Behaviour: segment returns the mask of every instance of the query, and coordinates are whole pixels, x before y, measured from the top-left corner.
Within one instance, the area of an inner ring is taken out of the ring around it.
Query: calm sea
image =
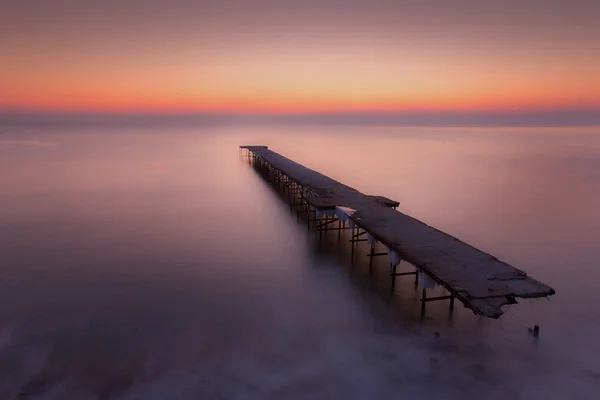
[[[431,128],[332,126],[229,126],[206,127],[0,127],[0,399],[565,399],[600,399],[600,128]],[[429,303],[425,317],[420,316],[419,294],[410,278],[399,278],[392,294],[386,260],[378,260],[369,275],[366,246],[350,255],[348,238],[331,231],[321,240],[293,215],[276,192],[238,153],[239,144],[261,144],[362,191],[399,200],[400,210],[450,233],[528,272],[558,291],[551,299],[522,300],[498,321],[477,317],[459,304],[451,316],[446,302]],[[527,333],[532,325],[540,325],[539,340]]]

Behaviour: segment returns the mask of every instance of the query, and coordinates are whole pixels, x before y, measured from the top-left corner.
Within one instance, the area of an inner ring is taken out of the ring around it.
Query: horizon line
[[[228,111],[214,112],[187,111],[167,112],[146,111],[126,112],[58,112],[34,110],[0,110],[0,124],[4,125],[9,124],[24,125],[84,123],[102,124],[119,123],[219,123],[254,122],[277,123],[312,124],[387,125],[442,126],[559,126],[563,127],[574,126],[600,126],[600,109],[563,108],[550,110],[537,110],[501,111],[497,110],[475,111],[437,110],[407,111],[347,111],[331,112],[257,113],[244,113]]]

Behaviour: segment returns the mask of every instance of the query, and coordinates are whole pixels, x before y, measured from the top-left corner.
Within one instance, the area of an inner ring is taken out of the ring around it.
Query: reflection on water
[[[598,129],[404,128],[380,127],[234,127],[221,128],[131,129],[126,131],[34,129],[16,134],[4,127],[0,132],[0,399],[390,398],[597,398],[600,392],[600,316],[594,308],[600,299],[597,238],[600,234],[600,138]],[[419,296],[411,279],[399,279],[392,296],[384,260],[377,260],[372,274],[360,246],[352,259],[347,238],[330,231],[321,241],[291,214],[288,206],[252,167],[238,158],[238,144],[268,144],[271,148],[364,192],[384,195],[401,201],[400,209],[514,264],[558,290],[550,300],[522,301],[498,321],[484,320],[459,306],[450,319],[446,302],[429,303],[425,320],[420,319]],[[536,323],[542,329],[537,342],[526,331]]]

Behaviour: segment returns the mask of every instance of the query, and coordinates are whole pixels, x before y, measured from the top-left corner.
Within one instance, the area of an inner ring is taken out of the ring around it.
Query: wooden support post
[[[373,261],[373,256],[375,248],[375,246],[371,246],[371,250],[369,256],[369,267],[370,271],[372,269]]]
[[[419,287],[418,286],[419,280],[419,274],[417,269],[415,272],[415,288]]]
[[[392,292],[394,291],[395,287],[396,276],[397,264],[394,264],[392,267],[392,283],[391,288]]]
[[[453,312],[454,308],[454,304],[455,296],[453,295],[451,295],[450,300],[450,312]]]

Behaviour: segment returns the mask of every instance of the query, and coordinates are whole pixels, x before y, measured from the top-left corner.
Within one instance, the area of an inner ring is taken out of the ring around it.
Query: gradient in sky
[[[470,0],[261,0],[123,0],[3,0],[0,4],[0,110],[15,110],[103,112],[175,111],[180,112],[335,112],[344,111],[493,110],[600,109],[600,0],[514,0],[492,1]]]

